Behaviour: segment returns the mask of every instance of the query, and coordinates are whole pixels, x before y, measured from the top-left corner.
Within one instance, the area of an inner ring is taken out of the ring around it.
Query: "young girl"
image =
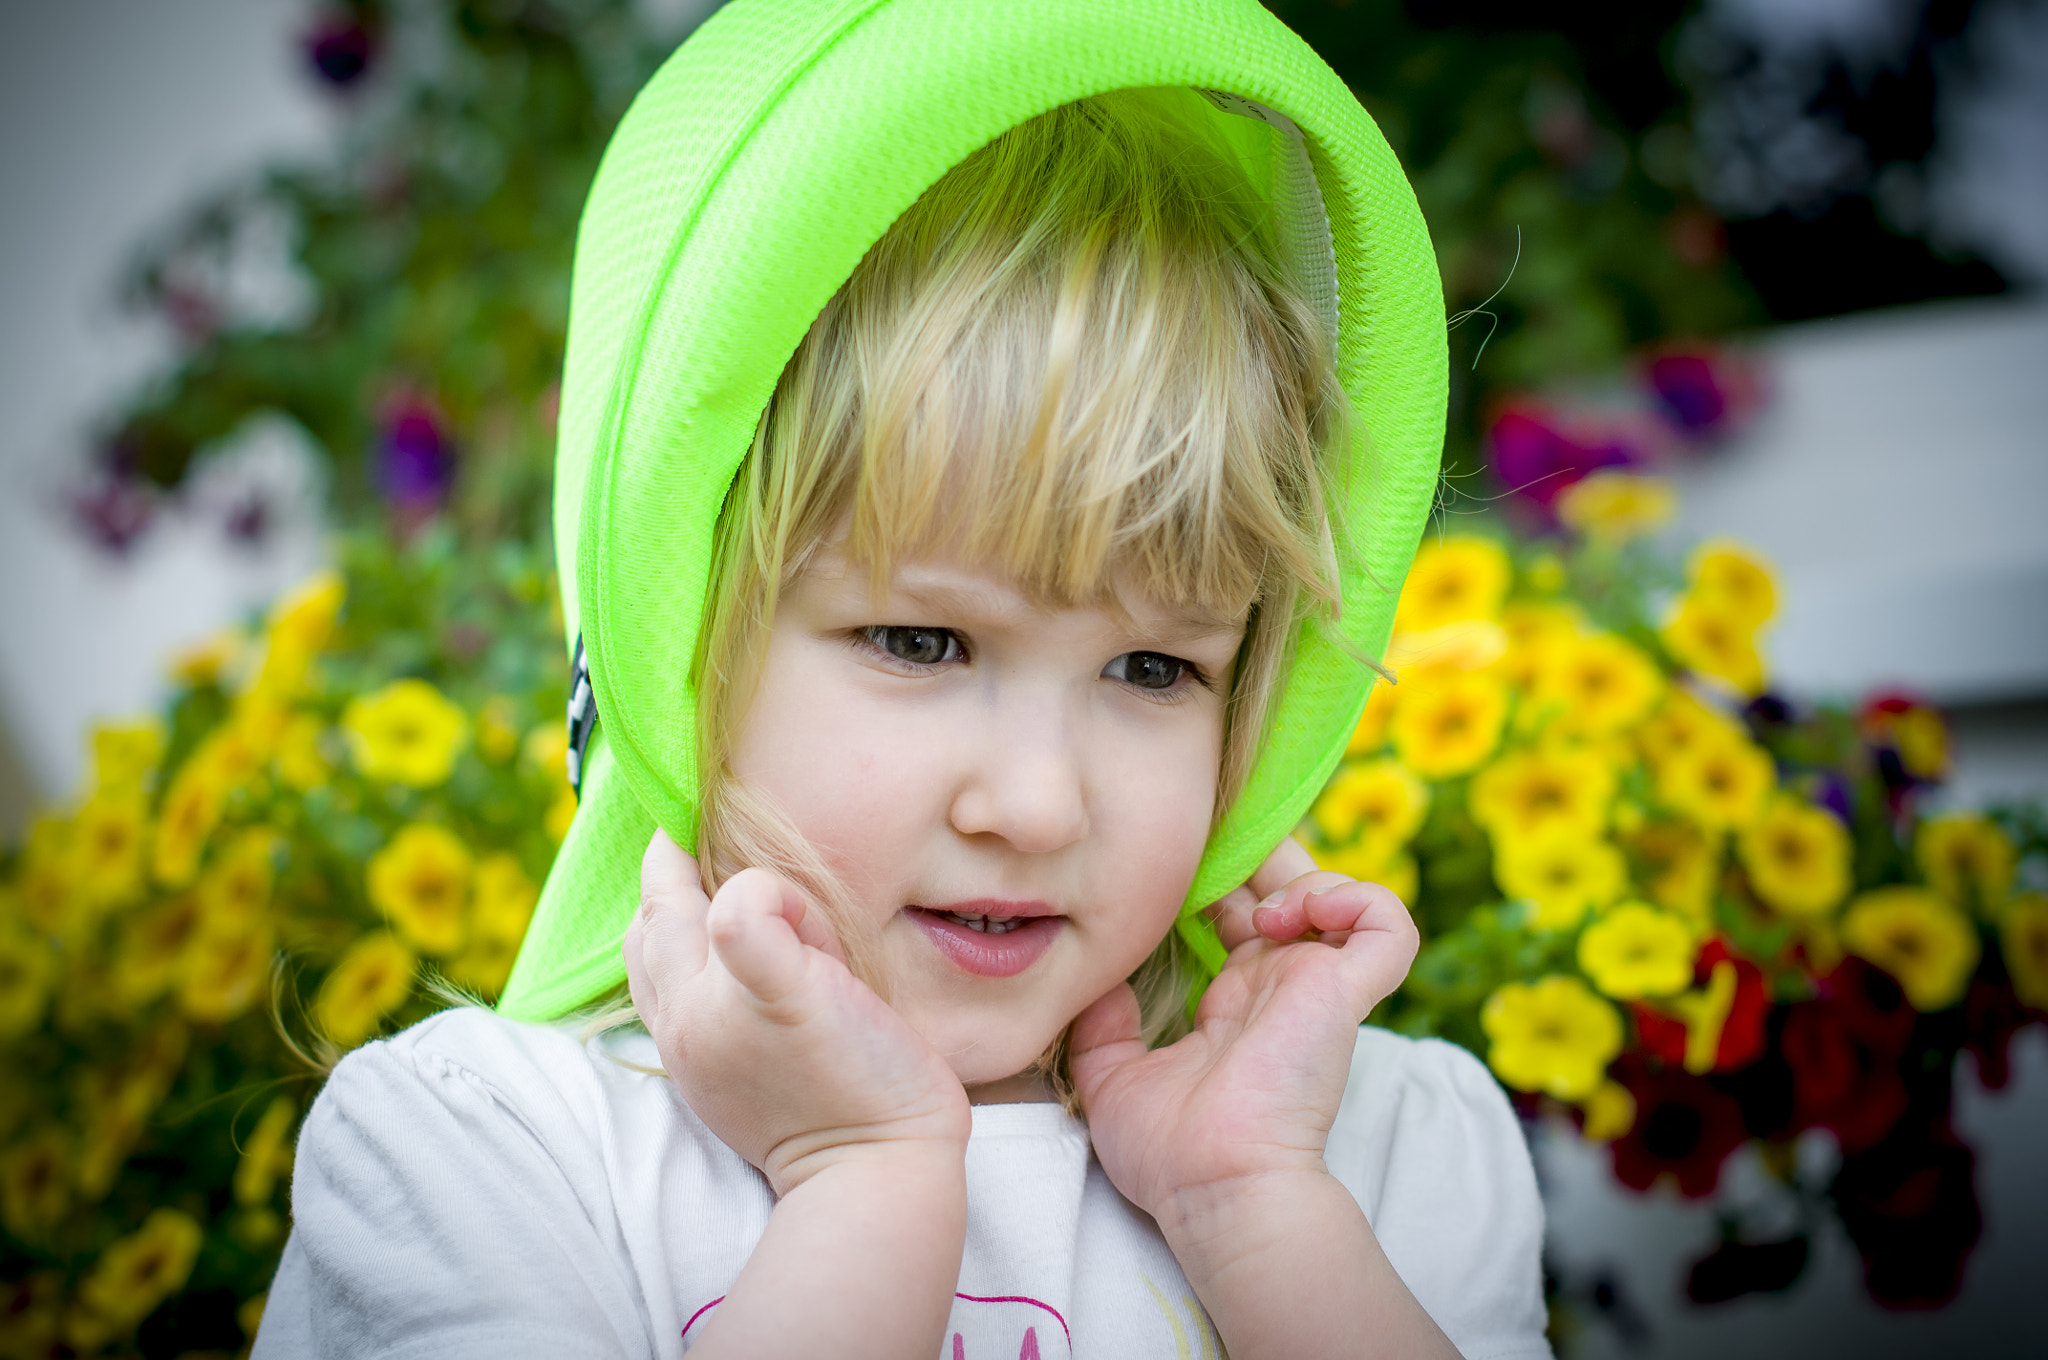
[[[565,611],[589,672],[570,708],[580,805],[500,1008],[451,1010],[340,1064],[300,1135],[291,1239],[269,1299],[257,1356],[1133,1356],[1544,1355],[1539,1203],[1515,1121],[1484,1068],[1457,1049],[1358,1027],[1413,959],[1416,932],[1390,892],[1319,870],[1289,839],[1355,724],[1433,485],[1444,389],[1443,316],[1426,235],[1387,148],[1341,83],[1253,0],[734,0],[681,49],[636,102],[606,155],[579,236],[556,486]]]

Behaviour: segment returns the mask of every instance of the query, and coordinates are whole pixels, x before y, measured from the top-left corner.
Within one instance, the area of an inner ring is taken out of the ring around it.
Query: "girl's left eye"
[[[956,634],[949,629],[909,626],[873,626],[860,631],[869,642],[895,659],[914,665],[929,666],[962,659],[964,651]]]
[[[1121,655],[1113,659],[1103,671],[1105,677],[1121,680],[1141,689],[1159,691],[1169,690],[1194,669],[1185,662],[1170,656],[1154,652],[1139,651]]]

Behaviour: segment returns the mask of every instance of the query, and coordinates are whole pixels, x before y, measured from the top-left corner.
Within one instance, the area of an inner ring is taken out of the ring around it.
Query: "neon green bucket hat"
[[[1442,443],[1447,371],[1444,308],[1432,249],[1410,186],[1377,128],[1334,72],[1255,0],[732,0],[676,51],[634,101],[606,151],[579,226],[558,437],[554,525],[567,635],[583,641],[599,720],[581,762],[581,797],[498,1009],[517,1019],[548,1020],[588,1003],[624,980],[620,941],[638,902],[639,862],[657,825],[686,847],[696,832],[695,696],[688,672],[704,607],[716,516],[783,368],[817,315],[893,221],[952,167],[1011,127],[1073,100],[1121,89],[1174,89],[1222,131],[1272,197],[1281,240],[1336,333],[1339,377],[1354,406],[1360,468],[1343,521],[1353,529],[1339,623],[1306,625],[1267,741],[1244,790],[1213,833],[1183,909],[1182,929],[1213,970],[1222,950],[1195,912],[1243,881],[1300,820],[1341,756],[1374,676],[1356,657],[1384,651],[1395,603],[1431,503]]]

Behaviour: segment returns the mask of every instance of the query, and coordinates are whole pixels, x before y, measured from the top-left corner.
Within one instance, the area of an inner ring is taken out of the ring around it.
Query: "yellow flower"
[[[1555,504],[1560,521],[1588,537],[1616,543],[1625,542],[1656,530],[1670,520],[1676,499],[1668,478],[1605,470],[1592,473],[1562,491]]]
[[[560,843],[566,836],[577,811],[578,799],[575,790],[564,781],[544,815],[543,828],[545,833],[553,842]]]
[[[1566,1102],[1587,1099],[1600,1087],[1607,1065],[1620,1053],[1623,1037],[1621,1018],[1613,1005],[1592,992],[1579,978],[1552,974],[1533,983],[1509,982],[1490,995],[1481,1011],[1481,1024],[1489,1039],[1488,1063],[1503,1082],[1516,1089],[1544,1092]]]
[[[515,726],[517,714],[513,701],[505,695],[495,695],[488,699],[477,713],[476,736],[479,752],[492,763],[502,763],[510,759],[518,750],[519,734]]]
[[[363,937],[350,946],[321,985],[313,1007],[313,1019],[319,1032],[342,1048],[352,1048],[369,1036],[385,1016],[400,1006],[411,993],[417,962],[414,952],[390,932],[378,931]]]
[[[1543,552],[1530,559],[1524,577],[1530,589],[1541,594],[1555,594],[1563,590],[1568,583],[1568,575],[1560,558],[1555,553]]]
[[[1665,688],[1662,673],[1646,654],[1613,633],[1559,639],[1546,648],[1535,668],[1531,696],[1537,712],[1552,715],[1563,730],[1595,736],[1612,734],[1640,723]]]
[[[141,792],[117,789],[99,793],[81,808],[73,823],[71,850],[77,862],[76,882],[82,894],[99,906],[120,902],[136,894],[142,887],[144,856],[148,844],[146,815]]]
[[[273,604],[268,621],[268,632],[273,641],[282,638],[294,647],[310,652],[324,647],[330,638],[346,595],[345,581],[334,570],[323,570],[308,578]]]
[[[183,1014],[202,1023],[219,1023],[247,1011],[262,995],[271,970],[274,936],[267,921],[240,929],[215,931],[202,928],[189,948],[179,981],[178,1002]]]
[[[164,754],[165,738],[162,726],[151,719],[130,725],[105,725],[95,728],[92,736],[96,786],[103,791],[139,791],[146,788]]]
[[[1389,725],[1392,742],[1399,757],[1415,774],[1432,779],[1451,777],[1474,769],[1497,746],[1507,710],[1507,693],[1499,680],[1486,672],[1453,673],[1421,683],[1401,700]]]
[[[1768,621],[1776,611],[1776,579],[1767,563],[1744,545],[1723,539],[1706,542],[1695,551],[1687,567],[1693,597],[1711,602],[1752,629]]]
[[[368,869],[368,891],[371,900],[394,924],[402,936],[422,952],[436,956],[455,952],[463,942],[473,866],[471,854],[461,840],[441,826],[415,822],[401,829],[386,847],[373,856]]]
[[[156,881],[167,887],[181,887],[193,880],[206,841],[219,821],[228,789],[210,765],[195,758],[188,760],[175,776],[161,806],[154,843],[152,867]]]
[[[1692,930],[1679,918],[1642,903],[1622,903],[1588,926],[1580,937],[1576,953],[1581,968],[1604,994],[1620,999],[1672,995],[1685,989],[1691,982],[1697,950]]]
[[[185,950],[198,935],[202,917],[197,899],[192,893],[182,893],[153,905],[123,923],[110,974],[110,983],[120,1004],[133,1010],[163,994],[178,977],[185,963]]]
[[[1397,605],[1396,628],[1419,632],[1462,620],[1493,618],[1498,613],[1512,575],[1508,554],[1494,541],[1470,536],[1455,536],[1425,542],[1417,553]]]
[[[1744,695],[1761,694],[1766,684],[1766,669],[1756,642],[1755,623],[1731,611],[1718,599],[1687,595],[1660,632],[1673,658],[1681,665],[1705,676],[1723,681]]]
[[[1385,743],[1388,723],[1399,697],[1397,685],[1379,679],[1373,684],[1360,718],[1347,744],[1346,757],[1351,758],[1376,753]]]
[[[2000,939],[2002,954],[2020,1003],[2038,1009],[2048,1009],[2048,897],[2030,893],[2014,897],[2000,915]]]
[[[477,865],[470,944],[463,954],[451,963],[447,973],[454,982],[487,994],[496,994],[507,980],[538,898],[539,889],[524,873],[513,854],[501,852],[487,856]]]
[[[2016,865],[2016,849],[2001,828],[1982,816],[1953,815],[1926,820],[1920,826],[1915,845],[1916,858],[1929,885],[1951,902],[1964,908],[1973,904],[1986,913],[2004,901],[2011,887]]]
[[[566,780],[568,737],[565,724],[561,721],[537,723],[527,734],[523,742],[523,752],[525,761],[536,770],[556,775]]]
[[[211,868],[201,877],[195,890],[207,931],[217,934],[245,934],[262,919],[270,903],[275,877],[275,856],[280,838],[271,828],[258,826],[244,830],[223,850]]]
[[[1577,924],[1590,909],[1611,904],[1620,898],[1628,886],[1626,864],[1618,849],[1603,840],[1564,832],[1505,842],[1496,849],[1494,875],[1506,897],[1532,904],[1532,924],[1540,929],[1566,929]]]
[[[1721,861],[1721,837],[1709,835],[1698,827],[1676,822],[1650,822],[1629,837],[1629,847],[1644,865],[1643,883],[1650,897],[1659,905],[1702,927],[1708,922]]]
[[[1748,739],[1744,729],[1730,718],[1705,704],[1686,690],[1674,686],[1667,690],[1663,703],[1637,733],[1637,740],[1646,759],[1655,766],[1713,743]]]
[[[1514,751],[1491,763],[1473,779],[1469,799],[1472,816],[1498,840],[1519,840],[1564,830],[1589,838],[1605,824],[1615,790],[1615,771],[1597,752],[1579,745],[1552,743]]]
[[[247,644],[247,637],[239,629],[227,628],[215,632],[200,642],[184,648],[176,653],[170,661],[171,675],[184,685],[197,688],[220,685],[227,674],[236,669]]]
[[[288,702],[301,688],[312,658],[326,646],[331,637],[345,594],[345,585],[338,574],[328,571],[317,574],[280,600],[272,609],[266,633],[266,648],[262,668],[253,688],[279,703]]]
[[[0,1039],[16,1037],[32,1030],[41,1020],[56,970],[56,962],[48,941],[20,929],[13,922],[0,919]]]
[[[8,1148],[0,1158],[0,1218],[10,1235],[22,1242],[34,1242],[62,1219],[71,1205],[68,1142],[61,1130],[51,1125]]]
[[[1381,759],[1340,769],[1314,804],[1312,815],[1326,843],[1337,844],[1358,841],[1391,850],[1405,844],[1419,828],[1429,805],[1429,788],[1397,760]]]
[[[1336,849],[1312,849],[1311,853],[1320,868],[1338,872],[1363,882],[1377,883],[1392,892],[1405,903],[1414,903],[1419,884],[1418,866],[1412,855],[1394,849],[1368,844],[1359,844]]]
[[[324,727],[317,717],[308,713],[296,713],[286,722],[278,738],[274,763],[279,778],[290,788],[302,793],[325,784],[331,772],[321,748]]]
[[[281,1095],[273,1100],[259,1120],[243,1148],[232,1178],[234,1201],[243,1206],[263,1205],[271,1199],[279,1177],[289,1174],[293,1161],[293,1148],[289,1139],[297,1114],[296,1102],[289,1096]]]
[[[1925,706],[1915,706],[1893,717],[1888,725],[1890,739],[1908,773],[1922,779],[1938,779],[1945,776],[1949,758],[1947,725],[1938,710]]]
[[[349,735],[357,768],[368,778],[426,788],[444,782],[452,772],[454,759],[467,735],[467,721],[462,711],[424,681],[407,678],[349,702],[342,721]]]
[[[1659,763],[1656,773],[1657,794],[1667,806],[1709,829],[1725,830],[1743,827],[1757,818],[1776,783],[1775,767],[1768,753],[1739,735],[1701,741]]]
[[[1892,975],[1916,1010],[1928,1012],[1944,1009],[1960,999],[1979,958],[1980,946],[1976,928],[1966,916],[1925,888],[1899,886],[1876,889],[1858,896],[1841,920],[1840,933],[1844,947]]]
[[[171,1020],[149,1027],[121,1065],[88,1069],[77,1078],[79,1108],[84,1112],[84,1131],[78,1145],[73,1176],[74,1185],[83,1200],[94,1203],[105,1197],[177,1074],[186,1052],[188,1035],[181,1024]]]
[[[53,1354],[58,1343],[66,1283],[64,1272],[57,1270],[42,1270],[20,1276],[0,1284],[0,1355],[38,1360]]]
[[[1611,1142],[1627,1134],[1634,1126],[1637,1110],[1635,1098],[1627,1087],[1610,1079],[1602,1081],[1580,1104],[1584,1113],[1583,1136],[1590,1142]]]
[[[153,1209],[139,1230],[111,1244],[80,1283],[77,1301],[83,1308],[113,1323],[117,1332],[126,1330],[150,1314],[162,1300],[181,1289],[189,1277],[204,1235],[198,1221],[176,1209],[161,1207]]]
[[[1486,619],[1471,619],[1444,624],[1428,630],[1401,630],[1394,634],[1385,660],[1388,668],[1401,677],[1433,670],[1475,670],[1492,664],[1506,655],[1510,639],[1500,625]]]
[[[1761,817],[1739,831],[1737,851],[1758,896],[1772,909],[1791,916],[1813,916],[1830,912],[1851,889],[1851,842],[1847,831],[1836,817],[1790,794],[1780,793],[1768,806]]]

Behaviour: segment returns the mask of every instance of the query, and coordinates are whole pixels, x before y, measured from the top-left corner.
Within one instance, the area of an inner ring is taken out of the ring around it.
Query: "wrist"
[[[1311,1163],[1257,1170],[1180,1188],[1167,1197],[1153,1215],[1172,1250],[1185,1267],[1192,1259],[1214,1270],[1224,1270],[1236,1259],[1253,1257],[1286,1244],[1292,1224],[1320,1216],[1332,1207],[1357,1209],[1350,1192],[1317,1158]]]
[[[869,1183],[894,1193],[914,1193],[925,1190],[943,1191],[957,1185],[964,1196],[965,1140],[945,1136],[853,1140],[849,1141],[797,1140],[777,1148],[766,1160],[763,1169],[778,1200],[820,1176],[839,1182]]]

